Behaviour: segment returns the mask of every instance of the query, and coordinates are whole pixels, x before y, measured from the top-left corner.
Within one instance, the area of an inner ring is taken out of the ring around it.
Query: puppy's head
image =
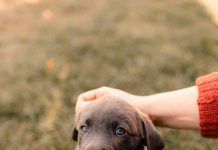
[[[74,141],[78,141],[78,149],[81,150],[144,150],[145,145],[148,150],[162,150],[164,146],[162,139],[156,131],[151,122],[146,116],[139,112],[133,107],[124,101],[114,97],[109,97],[105,97],[100,100],[94,101],[84,108],[82,112],[76,116],[75,126],[72,137]]]

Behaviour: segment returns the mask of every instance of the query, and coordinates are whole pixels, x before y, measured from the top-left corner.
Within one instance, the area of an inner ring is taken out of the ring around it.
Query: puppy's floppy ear
[[[77,125],[79,121],[80,115],[82,113],[75,113],[74,120],[74,125],[72,133],[72,140],[77,141],[78,141],[78,134]]]
[[[78,141],[78,135],[77,124],[78,124],[81,113],[80,111],[79,113],[75,113],[74,121],[74,125],[72,133],[72,140],[77,141]]]
[[[78,131],[76,127],[77,125],[77,121],[78,121],[77,117],[75,117],[73,130],[72,133],[72,140],[77,141],[78,139]],[[77,116],[76,114],[75,116]]]
[[[77,131],[76,126],[75,124],[72,134],[72,139],[75,141],[79,140],[78,139],[78,129]]]
[[[149,117],[144,114],[141,113],[141,117],[142,119],[141,124],[142,122],[143,138],[143,144],[148,147],[146,148],[149,150],[161,150],[163,149],[165,145],[164,142],[160,136],[157,132],[155,128],[149,118]]]

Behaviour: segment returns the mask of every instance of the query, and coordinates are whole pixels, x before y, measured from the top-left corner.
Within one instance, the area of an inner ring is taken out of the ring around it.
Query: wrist
[[[138,101],[139,101],[138,104],[139,109],[144,113],[147,114],[153,123],[156,124],[157,120],[158,122],[158,117],[155,106],[156,106],[155,103],[156,103],[155,99],[156,98],[152,95],[148,96],[139,96]]]
[[[144,96],[132,95],[132,100],[131,98],[130,104],[132,105],[138,109],[142,112],[148,115],[149,117],[152,121],[156,121],[157,118],[155,116],[152,110],[153,110],[154,102],[152,96]]]

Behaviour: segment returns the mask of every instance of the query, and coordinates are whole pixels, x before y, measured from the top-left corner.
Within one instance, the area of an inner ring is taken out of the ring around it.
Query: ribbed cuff
[[[218,138],[218,72],[216,72],[205,76],[199,77],[196,81],[196,85],[198,86],[199,94],[198,100],[199,112],[199,120],[200,132],[203,137],[214,138]]]

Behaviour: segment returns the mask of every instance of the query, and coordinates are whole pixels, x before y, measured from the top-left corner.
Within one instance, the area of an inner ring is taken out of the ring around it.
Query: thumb
[[[93,89],[95,90],[91,90],[84,93],[79,96],[78,99],[80,101],[90,101],[95,100],[101,96],[102,94],[99,93],[98,89]]]

